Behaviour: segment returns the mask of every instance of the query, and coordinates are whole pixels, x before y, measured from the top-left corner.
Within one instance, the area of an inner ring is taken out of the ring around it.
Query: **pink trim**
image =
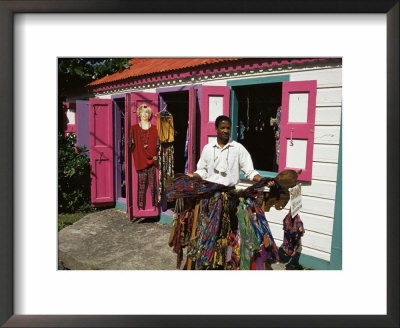
[[[226,86],[202,86],[201,93],[201,125],[200,148],[200,155],[205,145],[208,143],[208,136],[216,136],[215,121],[209,121],[209,96],[223,96],[223,111],[222,115],[229,116],[230,91],[230,87]]]
[[[306,164],[299,177],[299,180],[306,181],[311,181],[312,177],[312,164],[313,156],[314,134],[316,100],[317,80],[312,80],[310,81],[283,82],[282,91],[282,108],[280,134],[280,145],[279,168],[279,172],[280,172],[286,169],[300,169],[298,168],[286,167],[287,153],[287,143],[290,138],[297,139],[307,140],[307,147]],[[291,93],[308,93],[308,108],[307,123],[292,123],[288,122],[289,114],[289,98]]]
[[[186,71],[172,74],[158,73],[160,74],[155,73],[145,77],[134,77],[125,80],[125,82],[119,81],[112,84],[103,85],[98,87],[93,87],[93,92],[98,92],[141,85],[177,79],[184,79],[190,77],[198,77],[213,74],[219,74],[229,72],[238,72],[251,69],[262,69],[276,67],[290,66],[296,64],[302,64],[316,62],[327,61],[327,58],[316,58],[312,59],[303,59],[273,60],[273,61],[266,59],[244,59],[234,63],[230,63],[228,67],[210,68],[202,68],[198,70],[194,70],[191,68]],[[212,65],[227,65],[226,63],[222,62]],[[247,64],[250,60],[255,62],[251,64]],[[129,80],[131,79],[136,79],[133,81]]]
[[[114,177],[113,172],[114,167],[113,144],[113,130],[112,103],[112,99],[95,99],[91,98],[89,101],[89,116],[90,138],[90,152],[91,174],[91,196],[92,206],[105,206],[114,202]]]
[[[131,203],[129,204],[132,209],[132,217],[130,217],[131,221],[133,217],[146,217],[159,216],[159,209],[158,205],[152,207],[150,188],[147,189],[146,198],[146,206],[144,210],[138,208],[137,203],[137,181],[138,179],[132,152],[130,152],[129,159],[132,163],[131,167],[131,171],[132,183],[128,187],[132,196],[129,200]],[[131,94],[130,122],[132,126],[139,123],[139,120],[136,113],[137,108],[142,104],[145,103],[150,107],[151,107],[153,115],[151,121],[152,125],[156,126],[157,122],[156,118],[156,114],[158,111],[158,95],[154,93],[136,92]],[[156,171],[157,191],[158,189],[158,168]]]
[[[125,187],[126,193],[126,208],[130,221],[132,218],[132,197],[131,193],[132,183],[131,185],[132,177],[132,166],[129,147],[129,129],[131,125],[131,117],[130,113],[131,101],[131,94],[125,94],[125,147],[124,151],[125,155],[125,177],[126,189]]]

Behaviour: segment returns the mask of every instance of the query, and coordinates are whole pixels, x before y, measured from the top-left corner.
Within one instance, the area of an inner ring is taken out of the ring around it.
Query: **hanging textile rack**
[[[288,188],[296,186],[297,178],[301,171],[285,170],[273,178],[265,178],[249,187],[243,190],[239,190],[199,179],[185,176],[177,176],[174,180],[174,184],[167,189],[166,196],[170,199],[183,199],[188,200],[190,206],[184,206],[184,210],[175,216],[172,226],[169,244],[178,255],[176,268],[180,268],[183,257],[183,248],[187,247],[187,258],[183,269],[248,269],[252,268],[265,269],[266,261],[272,257],[279,260],[278,251],[265,216],[265,209],[274,206],[278,209],[283,209],[289,199],[281,196],[288,193]],[[264,187],[271,181],[275,181],[275,186],[270,188],[271,198],[260,197],[263,201],[262,207],[256,198],[265,194]]]

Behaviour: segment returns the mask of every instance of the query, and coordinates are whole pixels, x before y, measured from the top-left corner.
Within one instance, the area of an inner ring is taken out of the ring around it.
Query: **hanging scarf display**
[[[240,232],[240,240],[241,238],[240,247],[240,270],[250,270],[250,266],[253,255],[259,250],[259,243],[256,235],[254,231],[251,226],[250,219],[250,214],[246,205],[244,198],[240,197],[240,202],[237,207],[237,213],[238,221]]]
[[[186,210],[182,212],[173,220],[171,233],[169,241],[169,246],[173,248],[173,250],[177,255],[177,263],[176,268],[180,269],[183,257],[183,248],[189,244],[190,236],[193,227],[193,209],[189,209],[191,210]]]
[[[159,200],[160,200],[165,190],[166,186],[166,182],[168,178],[172,178],[174,175],[174,147],[172,143],[163,143],[159,146],[158,155],[158,164],[159,186]]]
[[[188,152],[189,136],[189,127],[188,125],[186,136],[185,144],[184,157],[186,158],[185,165],[184,173],[187,174],[188,172]]]
[[[237,190],[196,178],[191,178],[187,176],[176,177],[174,184],[167,191],[166,195],[171,198],[200,197],[198,218],[194,237],[188,243],[187,256],[194,262],[197,269],[241,269],[246,270],[250,269],[252,262],[256,269],[264,269],[264,262],[273,255],[279,260],[278,251],[267,221],[261,207],[255,200],[255,196],[260,194],[259,189],[264,187],[273,179],[265,178],[244,190]],[[277,182],[275,187],[279,188]]]
[[[280,145],[280,131],[281,113],[281,107],[280,105],[277,109],[276,119],[278,123],[273,126],[275,139],[275,150],[276,148],[275,155],[275,161],[278,166],[279,164]]]
[[[213,262],[214,253],[218,234],[219,224],[222,208],[222,204],[221,193],[217,192],[209,199],[202,199],[199,211],[199,217],[194,240],[191,241],[191,246],[188,250],[188,254],[196,264],[198,268],[209,267]]]
[[[283,221],[284,238],[282,248],[287,255],[292,257],[296,254],[297,250],[300,245],[301,239],[305,232],[304,227],[299,215],[296,215],[293,219],[291,216],[290,211],[285,217]]]

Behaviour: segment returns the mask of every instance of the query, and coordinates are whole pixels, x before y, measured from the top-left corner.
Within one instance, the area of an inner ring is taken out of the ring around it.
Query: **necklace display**
[[[149,148],[148,147],[148,143],[149,139],[150,131],[151,124],[149,124],[149,126],[147,130],[145,131],[147,131],[146,142],[144,141],[143,136],[143,132],[144,128],[143,130],[142,125],[141,123],[139,124],[140,128],[141,139],[145,149]]]

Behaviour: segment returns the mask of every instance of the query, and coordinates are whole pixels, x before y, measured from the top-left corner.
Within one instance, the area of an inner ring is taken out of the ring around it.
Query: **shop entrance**
[[[126,203],[126,192],[125,169],[125,97],[114,98],[114,141],[115,157],[114,161],[115,165],[114,173],[115,175],[115,179],[116,201],[122,203]]]
[[[174,140],[173,144],[174,148],[174,173],[187,173],[188,169],[188,146],[189,130],[188,132],[189,124],[189,91],[181,91],[179,92],[172,92],[160,94],[162,99],[160,107],[161,112],[164,109],[172,115],[175,134],[174,135]]]
[[[238,124],[237,131],[236,140],[244,145],[251,155],[255,169],[262,171],[278,172],[278,164],[276,150],[276,141],[275,134],[277,130],[276,120],[278,107],[281,107],[282,91],[282,83],[269,83],[265,84],[233,87],[238,104]]]

